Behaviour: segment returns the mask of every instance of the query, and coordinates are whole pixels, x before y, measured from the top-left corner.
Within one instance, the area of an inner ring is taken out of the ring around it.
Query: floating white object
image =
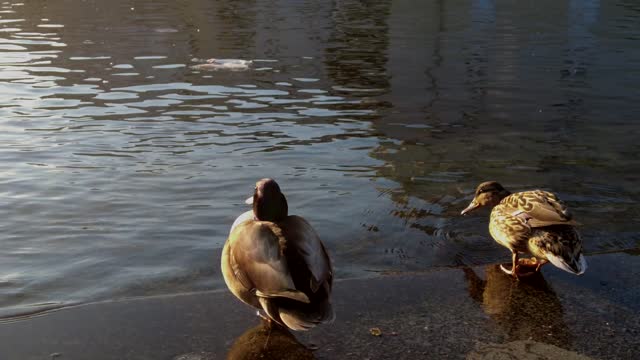
[[[232,59],[220,59],[210,58],[205,63],[194,65],[192,68],[199,70],[231,70],[236,71],[247,70],[252,63],[252,60]]]

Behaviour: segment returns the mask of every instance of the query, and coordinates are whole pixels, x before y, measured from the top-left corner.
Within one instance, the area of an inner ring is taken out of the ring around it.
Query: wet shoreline
[[[514,353],[519,357],[530,356],[517,351],[536,351],[559,354],[557,348],[566,349],[572,358],[582,359],[578,354],[599,359],[630,359],[633,355],[633,345],[640,333],[640,289],[634,279],[638,274],[638,257],[625,254],[611,254],[589,257],[590,269],[583,277],[574,277],[551,268],[543,270],[543,276],[516,282],[500,273],[495,265],[458,268],[410,274],[389,275],[365,279],[346,279],[335,283],[334,301],[338,317],[335,323],[317,328],[307,333],[295,333],[297,341],[275,332],[271,345],[286,347],[285,353],[308,352],[306,348],[318,349],[311,353],[316,359],[343,359],[490,358],[498,353]],[[0,324],[0,358],[10,360],[48,359],[52,357],[59,360],[80,359],[223,359],[232,348],[235,358],[253,358],[249,354],[262,348],[265,332],[259,328],[260,323],[253,310],[240,303],[225,291],[205,292],[87,304],[39,314]],[[611,269],[612,262],[620,266]]]

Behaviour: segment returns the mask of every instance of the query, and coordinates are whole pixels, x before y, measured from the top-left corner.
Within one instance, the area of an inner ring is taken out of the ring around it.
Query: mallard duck
[[[300,216],[288,216],[288,207],[286,199],[277,183],[271,179],[262,179],[256,183],[254,195],[246,201],[253,205],[253,209],[239,216],[233,224],[222,253],[221,266],[225,282],[233,294],[242,301],[258,309],[258,313],[266,319],[294,330],[307,330],[321,323],[330,322],[335,317],[330,300],[333,275],[330,259],[319,237],[309,223]]]
[[[512,253],[512,266],[510,270],[501,265],[502,270],[515,277],[525,275],[539,271],[541,266],[549,262],[561,269],[577,275],[583,274],[587,268],[587,264],[582,252],[582,241],[575,227],[577,223],[573,219],[566,205],[553,193],[540,190],[525,191],[512,194],[495,181],[482,182],[477,188],[474,198],[469,205],[461,212],[462,216],[473,210],[487,206],[492,208],[489,227],[491,236],[501,245],[510,249]],[[519,253],[527,253],[532,255],[532,259],[519,259]],[[519,273],[520,268],[533,268],[533,271]]]

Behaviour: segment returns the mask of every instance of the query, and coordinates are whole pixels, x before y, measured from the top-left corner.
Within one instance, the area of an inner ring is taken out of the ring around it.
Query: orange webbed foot
[[[519,259],[519,268],[523,268],[529,272],[534,273],[540,271],[540,268],[548,262],[547,260],[538,260],[538,259],[534,257],[530,259]]]

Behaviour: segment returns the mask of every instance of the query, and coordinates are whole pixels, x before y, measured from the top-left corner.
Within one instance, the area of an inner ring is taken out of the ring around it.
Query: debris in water
[[[249,60],[237,59],[218,59],[212,58],[205,61],[205,63],[199,64],[192,66],[192,69],[199,70],[227,70],[238,71],[247,70],[253,61]]]

